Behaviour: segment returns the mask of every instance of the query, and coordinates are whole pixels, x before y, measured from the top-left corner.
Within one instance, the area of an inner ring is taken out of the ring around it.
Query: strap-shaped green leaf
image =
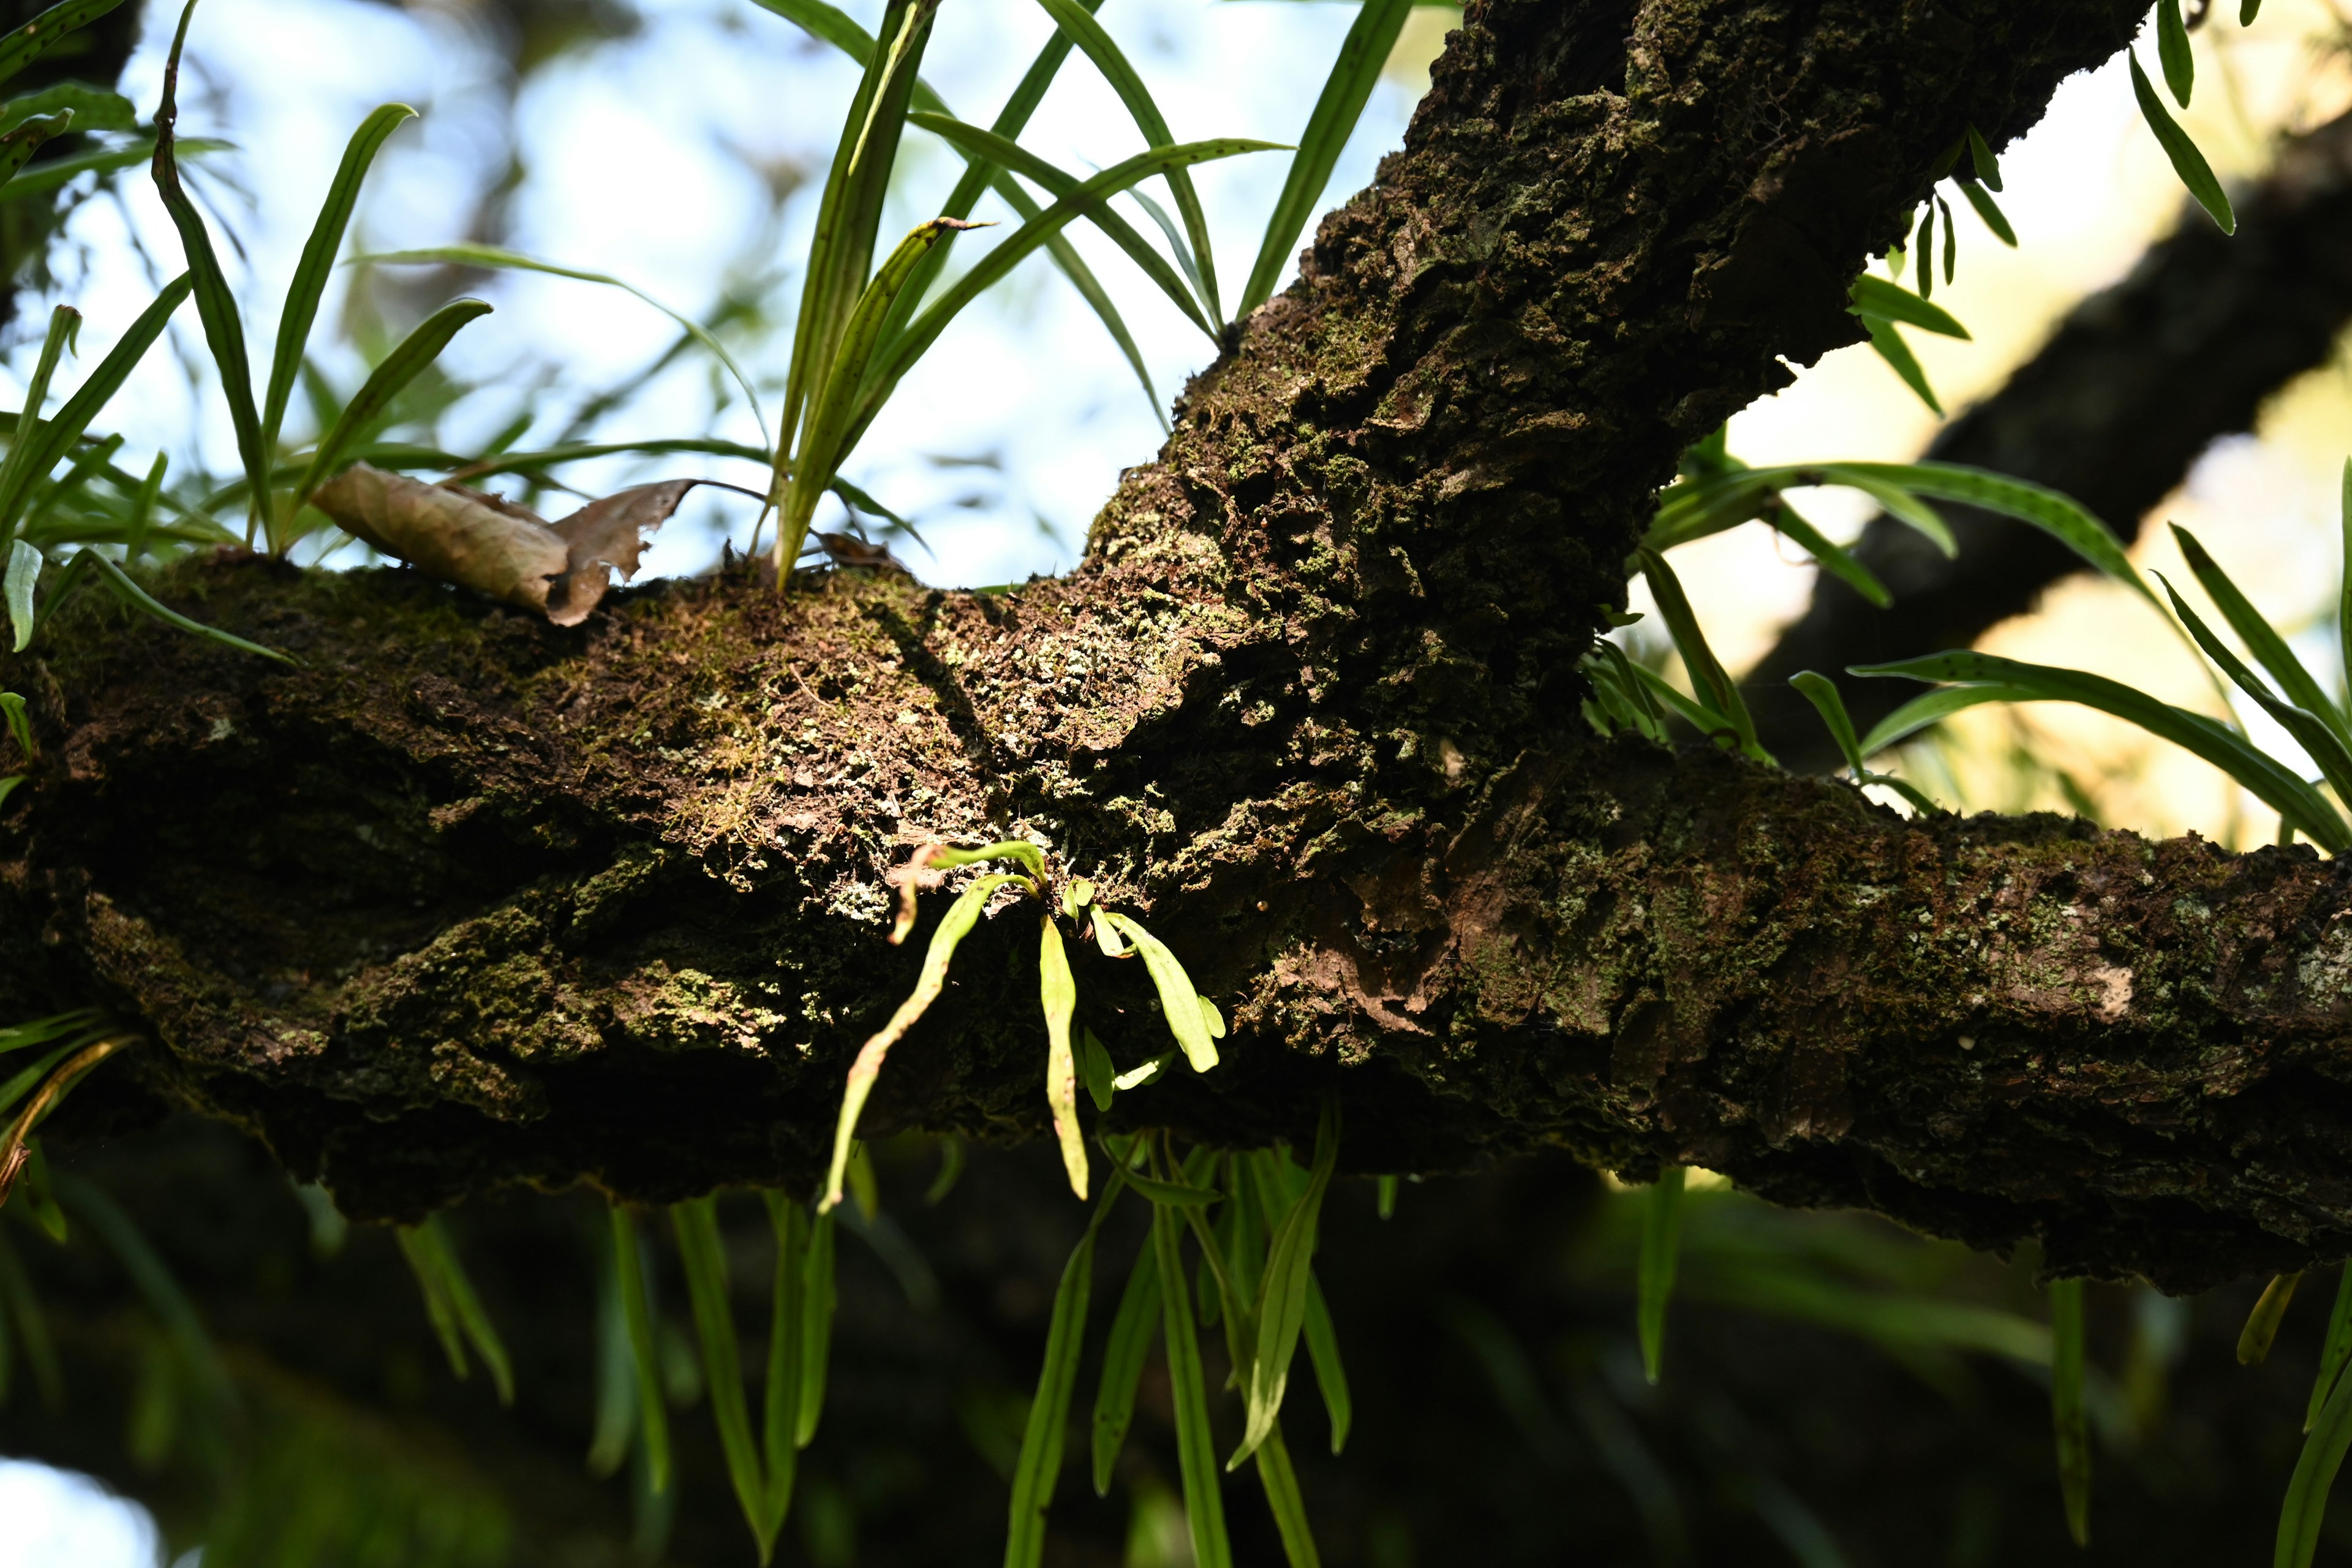
[[[339,470],[352,448],[383,416],[394,400],[440,355],[460,329],[493,310],[490,304],[467,297],[445,305],[418,325],[377,365],[319,442],[296,489],[297,506],[307,502],[311,494]]]
[[[802,458],[797,432],[825,385],[844,331],[865,290],[877,238],[881,209],[938,0],[888,0],[877,37],[844,122],[819,206],[792,350],[778,448],[778,462]],[[774,489],[781,494],[787,476],[779,470]]]
[[[2332,854],[2352,846],[2352,832],[2338,811],[2300,777],[2230,729],[2206,716],[2169,705],[2126,685],[2088,672],[2025,663],[1976,651],[1943,653],[1885,665],[1854,667],[1851,673],[1868,676],[1899,676],[1924,680],[1998,686],[2028,691],[2030,700],[2072,701],[2113,714],[2194,753],[2225,772]]]
[[[1270,299],[1350,136],[1410,11],[1413,0],[1363,0],[1302,133],[1281,193],[1268,220],[1261,247],[1238,305],[1237,316],[1245,317]]]
[[[1996,155],[1972,122],[1966,132],[1969,155],[1978,181],[1990,191],[2000,192],[2004,187]]]
[[[1283,1547],[1287,1568],[1320,1568],[1305,1504],[1278,1424],[1275,1425],[1255,1450],[1257,1469]]]
[[[1646,1380],[1654,1386],[1661,1376],[1665,1314],[1672,1295],[1679,1254],[1680,1214],[1686,1173],[1682,1166],[1664,1166],[1647,1194],[1637,1271],[1637,1327]]]
[[[1769,525],[1811,554],[1822,569],[1843,581],[1871,604],[1882,609],[1892,606],[1893,595],[1884,584],[1847,549],[1834,543],[1783,500],[1765,516]]]
[[[194,287],[193,279],[184,273],[168,284],[133,322],[76,392],[62,404],[54,418],[40,421],[31,437],[22,442],[26,453],[20,468],[0,469],[0,517],[16,516],[28,485],[48,472],[79,441],[99,413],[117,394],[144,353],[162,334],[171,316]]]
[[[1971,338],[1967,329],[1947,310],[1886,279],[1866,272],[1856,278],[1848,291],[1854,313],[1914,325],[1932,332],[1966,341]]]
[[[869,365],[892,308],[925,255],[943,234],[969,226],[954,219],[936,218],[918,226],[902,239],[863,290],[839,333],[834,357],[824,368],[822,386],[796,446],[779,530],[779,572],[788,572],[804,542],[811,518],[851,447],[844,438]]]
[[[1874,351],[1923,402],[1939,419],[1946,414],[1915,354],[1890,321],[1872,315],[1864,315],[1862,319]]]
[[[1320,1205],[1336,1166],[1339,1141],[1337,1110],[1327,1105],[1320,1121],[1315,1160],[1305,1192],[1292,1205],[1273,1235],[1254,1313],[1255,1326],[1244,1387],[1245,1426],[1242,1443],[1226,1463],[1230,1470],[1258,1447],[1274,1430],[1286,1389],[1288,1372],[1305,1323],[1309,1271],[1318,1239]]]
[[[1947,523],[1936,511],[1908,488],[1865,465],[1831,464],[1822,466],[1819,474],[1821,483],[1850,487],[1869,495],[1889,515],[1930,540],[1948,559],[1957,556],[1958,544]]]
[[[406,104],[389,103],[373,110],[352,133],[297,264],[282,310],[262,415],[264,448],[273,453],[316,316],[362,184],[376,154],[392,132],[417,112]]]
[[[1100,1380],[1091,1422],[1091,1463],[1093,1486],[1097,1497],[1108,1495],[1118,1453],[1131,1421],[1136,1395],[1150,1343],[1161,1319],[1156,1240],[1147,1239],[1129,1273],[1104,1350]]]
[[[2164,106],[2133,51],[2126,51],[2135,96],[2144,117],[2182,183],[2224,234],[2233,234],[2237,224],[2231,202],[2200,151]]]
[[[31,468],[35,452],[42,447],[42,423],[50,383],[64,353],[76,340],[82,318],[78,310],[61,304],[53,310],[36,367],[26,389],[24,408],[5,459],[0,459],[0,537],[16,533],[26,493],[39,473]]]
[[[457,1375],[463,1378],[467,1371],[459,1336],[478,1353],[489,1372],[501,1405],[511,1406],[515,1396],[510,1358],[449,1240],[440,1215],[436,1215],[415,1226],[398,1227],[399,1242],[424,1291],[431,1318]]]
[[[961,155],[976,163],[983,159],[1034,181],[1057,198],[1076,198],[1087,184],[1008,139],[936,114],[919,112],[909,115],[910,123],[940,136]],[[1129,224],[1111,207],[1107,198],[1085,202],[1084,216],[1113,241],[1185,315],[1212,338],[1216,328],[1177,270]],[[1032,203],[1030,216],[1038,211]]]
[[[754,1438],[743,1391],[740,1358],[729,1292],[726,1258],[717,1222],[715,1198],[708,1195],[672,1205],[671,1215],[703,1359],[706,1385],[732,1488],[755,1540],[761,1565],[769,1563],[782,1519],[769,1517],[764,1467]]]
[[[116,8],[123,0],[67,0],[42,12],[23,26],[0,37],[0,81],[14,76],[70,33]]]
[[[857,1121],[890,1047],[912,1026],[941,992],[955,949],[973,927],[990,897],[1003,885],[1016,879],[1013,873],[993,873],[975,879],[950,907],[934,933],[913,990],[884,1026],[866,1042],[848,1072],[821,1211],[828,1211],[840,1203]]]
[[[2070,1532],[2078,1547],[2088,1547],[2092,1459],[2084,1398],[2085,1355],[2084,1344],[2084,1281],[2076,1279],[2053,1281],[2049,1288],[2052,1335],[2052,1407],[2061,1486]]]
[[[1048,1035],[1046,1096],[1066,1169],[1074,1194],[1083,1201],[1088,1194],[1088,1171],[1083,1135],[1077,1121],[1076,1092],[1077,1071],[1070,1032],[1077,994],[1062,936],[1050,910],[1042,916],[1039,969],[1041,1001]]]
[[[1060,30],[1086,53],[1127,108],[1148,144],[1156,148],[1175,145],[1175,138],[1140,76],[1090,9],[1073,0],[1038,0]],[[1223,321],[1209,227],[1189,174],[1181,166],[1169,170],[1165,174],[1189,240],[1189,250],[1179,250],[1211,321]]]
[[[0,137],[0,185],[11,180],[40,145],[68,130],[75,117],[71,110],[66,110],[56,114],[26,119]]]
[[[2280,1329],[2302,1276],[2300,1271],[2273,1277],[2263,1290],[2242,1328],[2236,1349],[2237,1358],[2241,1364],[2258,1364],[2265,1360]]]
[[[623,279],[609,274],[560,265],[505,248],[471,242],[353,257],[352,265],[449,265],[533,272],[622,289],[667,317],[720,362],[745,396],[766,443],[772,438],[753,382],[730,353],[707,328]],[[725,447],[725,455],[748,457],[764,464],[772,460],[771,449],[752,450],[733,443],[702,442],[692,446],[668,443],[607,444],[600,450],[579,449],[582,458],[622,451],[646,452],[654,444],[667,451],[689,450],[709,451]],[[575,460],[537,454],[537,461]]]
[[[2326,721],[2279,699],[2214,634],[2166,581],[2164,584],[2182,622],[2199,647],[2236,685],[2268,712],[2313,758],[2340,800],[2352,799],[2352,752],[2347,752],[2343,738]]]
[[[1962,194],[1983,222],[2005,246],[2015,248],[2019,243],[2014,228],[1985,186],[1975,181],[1962,181],[1958,184]]]
[[[143,614],[194,636],[246,652],[255,654],[291,665],[299,662],[287,654],[196,621],[172,609],[152,596],[109,558],[88,548],[79,552],[66,571],[69,574],[79,563],[87,562],[125,604]],[[61,573],[49,604],[54,605],[61,599],[68,588],[67,573]],[[50,606],[44,605],[44,617]]]
[[[1810,701],[1822,720],[1850,767],[1857,776],[1866,771],[1864,758],[1852,721],[1835,683],[1817,671],[1804,670],[1791,677],[1789,683]]]
[[[1014,1470],[1004,1568],[1034,1568],[1042,1562],[1047,1516],[1061,1468],[1071,1405],[1082,1353],[1090,1298],[1094,1253],[1098,1228],[1117,1196],[1120,1182],[1116,1171],[1061,1277],[1053,1303],[1044,1365],[1031,1404]]]
[[[2348,1361],[2352,1363],[2352,1262],[2344,1268],[2324,1340],[2319,1365],[2306,1411],[2304,1430],[2307,1435],[2315,1424]]]
[[[182,185],[174,155],[175,99],[179,64],[197,0],[187,0],[167,58],[162,100],[154,117],[155,141],[152,167],[154,183],[184,246],[205,335],[221,378],[240,458],[249,487],[248,544],[267,504],[269,454],[265,448],[242,321],[205,222]]]
[[[2170,531],[2194,576],[2229,625],[2274,681],[2287,700],[2306,712],[2327,721],[2340,741],[2352,745],[2352,731],[2347,731],[2338,707],[2273,626],[2255,609],[2191,532],[2174,523]]]
[[[2180,0],[2158,0],[2158,44],[2160,66],[2168,87],[2177,102],[2185,109],[2190,105],[2194,79],[2194,60]]]
[[[644,1440],[650,1489],[656,1493],[667,1492],[672,1469],[667,1403],[653,1327],[653,1311],[644,1274],[642,1246],[632,1212],[615,1204],[609,1210],[615,1279],[635,1381],[639,1430]]]
[[[2144,577],[2131,564],[2119,540],[2105,523],[2061,491],[1969,466],[1931,460],[1905,464],[1856,462],[1835,465],[1843,473],[1875,476],[1925,498],[1975,506],[2034,526],[2067,546],[2088,563],[2155,605],[2158,602]]]
[[[765,1188],[761,1194],[770,1217],[775,1247],[772,1281],[770,1337],[762,1393],[762,1447],[764,1457],[763,1518],[780,1524],[789,1510],[796,1478],[799,1425],[802,1409],[803,1355],[806,1342],[804,1329],[808,1218],[801,1205],[781,1192]]]
[[[818,1429],[827,1387],[832,1327],[837,1304],[835,1273],[837,1218],[832,1212],[819,1214],[811,1223],[803,1264],[803,1273],[799,1412],[793,1437],[794,1447],[806,1448]]]
[[[1206,1072],[1220,1059],[1196,991],[1182,965],[1165,944],[1129,917],[1108,910],[1097,910],[1097,921],[1108,922],[1131,943],[1143,961],[1155,986],[1169,1030],[1195,1072]]]
[[[1147,151],[1096,175],[1016,229],[940,295],[877,353],[856,418],[840,447],[851,449],[900,380],[961,310],[1081,214],[1088,213],[1103,199],[1164,170],[1271,148],[1272,144],[1235,137]]]
[[[1233,1558],[1223,1515],[1219,1468],[1215,1459],[1204,1373],[1181,1263],[1179,1210],[1165,1205],[1154,1208],[1152,1239],[1160,1279],[1167,1364],[1174,1414],[1182,1497],[1196,1568],[1233,1568]]]
[[[1332,1455],[1341,1454],[1352,1426],[1352,1399],[1328,1306],[1319,1282],[1309,1268],[1304,1335],[1318,1390],[1329,1421]]]
[[[1695,689],[1704,694],[1710,707],[1730,723],[1740,750],[1761,762],[1773,761],[1758,742],[1754,725],[1737,684],[1714,654],[1676,576],[1660,553],[1644,546],[1635,553],[1675,647],[1681,656]]]
[[[2290,1481],[2281,1512],[2273,1568],[2311,1568],[2320,1539],[2329,1494],[2352,1441],[2352,1378],[2339,1376],[2308,1428],[2308,1434]]]

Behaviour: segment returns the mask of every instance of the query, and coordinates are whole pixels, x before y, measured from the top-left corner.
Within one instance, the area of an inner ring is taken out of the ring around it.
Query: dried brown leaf
[[[564,539],[534,513],[489,495],[461,487],[430,485],[364,464],[355,464],[311,495],[311,502],[342,529],[381,552],[408,563],[433,576],[524,607],[548,612],[551,580],[569,571],[569,552]]]
[[[548,618],[559,626],[574,626],[583,621],[611,587],[611,570],[617,568],[624,582],[635,577],[645,542],[671,517],[688,491],[706,480],[677,479],[635,487],[591,502],[551,526],[568,547],[567,572],[546,596]]]

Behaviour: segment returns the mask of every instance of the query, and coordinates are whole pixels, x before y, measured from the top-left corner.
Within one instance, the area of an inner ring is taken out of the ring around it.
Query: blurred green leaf
[[[437,359],[460,329],[493,310],[491,305],[475,299],[461,299],[440,308],[412,331],[373,371],[343,409],[333,426],[321,437],[296,490],[296,506],[307,503],[313,492],[338,471],[352,447],[372,428],[403,390]]]
[[[817,1215],[811,1224],[803,1263],[803,1276],[799,1411],[793,1436],[794,1447],[807,1447],[817,1431],[827,1390],[831,1334],[837,1301],[835,1272],[837,1226],[835,1215],[829,1212]]]
[[[671,1468],[667,1403],[654,1331],[654,1313],[644,1274],[642,1245],[633,1213],[616,1203],[608,1208],[617,1293],[623,1311],[635,1385],[639,1430],[643,1436],[651,1489],[657,1494],[668,1491]]]
[[[1092,1480],[1097,1496],[1108,1496],[1117,1458],[1131,1421],[1135,1398],[1154,1331],[1161,1316],[1156,1242],[1149,1239],[1132,1266],[1105,1346],[1099,1384],[1091,1423]]]
[[[1916,356],[1889,320],[1865,314],[1862,319],[1874,350],[1940,419],[1946,415]]]
[[[1682,1166],[1664,1166],[1646,1194],[1642,1247],[1637,1268],[1637,1327],[1645,1378],[1654,1386],[1661,1375],[1666,1310],[1672,1295],[1677,1264],[1679,1219],[1686,1171]]]
[[[671,1205],[671,1215],[702,1354],[706,1385],[733,1490],[755,1540],[761,1563],[769,1563],[782,1520],[769,1513],[764,1467],[752,1433],[743,1391],[740,1354],[730,1297],[724,1246],[718,1227],[715,1198],[707,1195]]]
[[[67,0],[37,15],[23,26],[0,37],[0,81],[14,76],[70,33],[113,10],[122,0]]]
[[[2241,1364],[2258,1364],[2267,1358],[2302,1275],[2300,1271],[2273,1277],[2244,1323],[2236,1349],[2237,1358]]]
[[[2184,109],[2189,106],[2194,80],[2194,61],[2180,0],[2158,0],[2157,17],[2158,44],[2161,69],[2168,87],[2177,102]]]
[[[1227,1462],[1229,1471],[1273,1435],[1287,1386],[1287,1377],[1306,1321],[1312,1258],[1317,1246],[1320,1206],[1336,1166],[1339,1142],[1337,1109],[1327,1104],[1319,1122],[1315,1160],[1306,1189],[1290,1205],[1273,1233],[1253,1315],[1255,1330],[1244,1386],[1246,1427],[1240,1446]]]
[[[1971,337],[1967,329],[1948,311],[1927,300],[1877,276],[1866,272],[1854,279],[1848,294],[1855,314],[1916,326],[1932,332],[1966,341]]]
[[[1310,1522],[1278,1423],[1270,1429],[1255,1450],[1256,1467],[1283,1547],[1287,1568],[1319,1568],[1319,1557],[1313,1540]]]
[[[1233,1568],[1233,1558],[1224,1521],[1219,1468],[1215,1459],[1203,1371],[1181,1265],[1180,1220],[1176,1207],[1163,1204],[1154,1205],[1152,1235],[1159,1277],[1171,1286],[1160,1290],[1168,1373],[1173,1406],[1182,1496],[1196,1568]]]

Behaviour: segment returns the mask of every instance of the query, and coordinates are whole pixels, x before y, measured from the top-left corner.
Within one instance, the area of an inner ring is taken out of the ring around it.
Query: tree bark
[[[2188,202],[2177,231],[2151,248],[2125,280],[2077,305],[2042,350],[1995,395],[1939,430],[1926,457],[1982,467],[2057,489],[2082,502],[2126,541],[2216,438],[2252,429],[2263,401],[2294,377],[2326,363],[2352,311],[2352,114],[2288,141],[2270,174],[2237,196],[2238,231],[2229,237]],[[2048,584],[2082,568],[2081,559],[2037,530],[1975,508],[1944,508],[1961,550],[1948,559],[1914,531],[1881,515],[1867,526],[1854,549],[1895,596],[1884,612],[1827,574],[1817,579],[1810,606],[1744,679],[1764,745],[1785,765],[1801,772],[1833,772],[1843,761],[1814,711],[1785,682],[1808,668],[1836,679],[1858,727],[1866,729],[1909,695],[1899,683],[1847,678],[1846,667],[1968,647],[1997,623],[2029,610]]]
[[[1623,560],[1681,447],[1858,328],[1843,305],[1858,258],[1892,239],[1939,152],[1971,122],[2000,145],[2137,25],[2129,5],[1474,5],[1380,182],[1325,223],[1297,287],[1251,319],[1188,393],[1160,460],[1127,475],[1071,576],[995,596],[840,578],[780,599],[745,572],[648,590],[566,633],[394,572],[310,576],[251,559],[197,564],[165,584],[193,612],[299,656],[294,671],[87,611],[9,676],[34,698],[42,753],[6,812],[5,972],[21,1006],[98,1000],[142,1021],[157,1043],[75,1100],[93,1113],[137,1090],[245,1124],[358,1215],[404,1215],[516,1180],[661,1199],[736,1180],[807,1184],[829,1139],[845,1060],[910,985],[915,954],[886,946],[889,874],[908,844],[1024,835],[1164,937],[1234,1022],[1224,1065],[1123,1097],[1113,1114],[1225,1142],[1307,1136],[1327,1099],[1343,1105],[1350,1169],[1436,1171],[1549,1145],[1630,1173],[1701,1162],[1783,1202],[1861,1205],[1987,1247],[2039,1235],[2056,1270],[2143,1274],[2178,1289],[2352,1250],[2336,1090],[2352,892],[2307,854],[2229,856],[2043,819],[1901,822],[1840,786],[1590,735],[1574,664],[1624,588]],[[948,994],[887,1064],[867,1120],[1025,1138],[1045,1127],[1031,911],[1011,910],[964,945]],[[1126,1066],[1165,1047],[1139,968],[1079,955],[1080,1012]]]

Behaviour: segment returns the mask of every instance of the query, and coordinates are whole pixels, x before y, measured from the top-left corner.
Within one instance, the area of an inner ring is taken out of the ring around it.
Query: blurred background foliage
[[[1580,1169],[1537,1162],[1470,1178],[1408,1183],[1386,1221],[1367,1182],[1334,1190],[1319,1258],[1357,1399],[1348,1454],[1331,1459],[1306,1401],[1293,1441],[1325,1560],[1337,1564],[2073,1562],[2051,1459],[2048,1310],[2030,1258],[1990,1259],[1856,1215],[1781,1213],[1694,1176],[1662,1382],[1643,1379],[1633,1311],[1643,1197]],[[69,1234],[59,1245],[24,1203],[0,1213],[0,1563],[142,1563],[201,1549],[205,1564],[746,1563],[667,1252],[653,1280],[680,1481],[665,1500],[633,1463],[593,1476],[600,1210],[585,1199],[524,1197],[472,1205],[449,1225],[514,1361],[516,1405],[450,1374],[393,1237],[341,1223],[228,1131],[177,1121],[134,1136],[98,1079],[49,1139]],[[348,129],[375,102],[403,98],[425,114],[390,143],[356,222],[360,251],[475,241],[624,277],[708,325],[770,390],[782,384],[798,255],[855,70],[780,19],[737,0],[208,0],[182,86],[182,134],[228,142],[189,164],[248,300],[280,289]],[[845,1239],[832,1392],[780,1554],[809,1565],[992,1563],[1056,1276],[1082,1222],[1046,1151],[959,1151],[911,1135],[878,1148],[882,1207]],[[1728,447],[1751,464],[1911,458],[2056,379],[2074,329],[2126,318],[2183,212],[2178,182],[2138,123],[2120,63],[2074,81],[2004,163],[2013,251],[1963,216],[1958,277],[1937,294],[1974,336],[1912,340],[1952,419],[1939,422],[1865,346],[1840,351],[1730,424]],[[1092,314],[1058,275],[1033,264],[956,327],[862,448],[851,477],[923,532],[916,570],[939,584],[999,582],[1068,565],[1118,468],[1154,448],[1160,424]],[[757,433],[731,383],[665,319],[614,289],[439,265],[341,268],[316,374],[346,393],[404,331],[459,291],[501,308],[405,395],[384,436],[467,455],[508,445]],[[2315,1288],[2259,1366],[2231,1353],[2260,1282],[2180,1302],[2125,1283],[2092,1288],[2087,1395],[2097,1459],[2090,1562],[2236,1562],[2263,1550],[2295,1452],[2325,1309]],[[2309,217],[2352,163],[2312,155],[2272,237],[2199,264],[2290,279],[2309,300],[2241,403],[2135,463],[2134,561],[2184,577],[2165,519],[2186,523],[2298,645],[2335,639],[2337,474],[2352,427],[2352,224]],[[1909,746],[1894,769],[1947,805],[2072,812],[2144,831],[2266,842],[2276,818],[2209,767],[2082,710],[1987,707]],[[1105,12],[1184,135],[1294,136],[1354,7],[1283,0],[1116,0]],[[27,380],[48,304],[71,301],[107,342],[177,268],[177,246],[135,163],[0,200],[10,374]],[[2352,109],[2352,19],[2326,0],[2269,0],[2262,29],[2199,28],[2200,98],[2183,119],[2226,179],[2259,183]],[[2078,574],[1981,597],[1979,647],[2110,674],[2194,708],[2211,691],[2180,646],[2115,584]],[[1170,1568],[1187,1560],[1165,1378],[1150,1372],[1129,1451],[1107,1499],[1064,1475],[1047,1562]],[[1811,560],[1757,523],[1679,550],[1675,564],[1726,665],[1764,662],[1816,589]],[[137,457],[169,452],[173,502],[191,517],[237,464],[191,312],[110,416]],[[1034,6],[979,0],[947,7],[926,74],[974,112],[1001,96],[1047,26]],[[168,19],[128,5],[21,79],[111,82],[152,111]],[[1410,19],[1324,204],[1345,197],[1397,140],[1453,13],[1426,6]],[[1100,84],[1073,71],[1025,140],[1073,169],[1124,155],[1133,129]],[[1104,260],[1164,403],[1208,351],[1179,315]],[[740,508],[699,504],[660,539],[652,571],[696,572],[747,536]],[[753,1202],[721,1205],[746,1344],[758,1344],[767,1226]],[[1281,177],[1244,159],[1197,176],[1214,227],[1248,235]],[[957,173],[951,156],[911,141],[890,221],[916,222]],[[1833,539],[1864,536],[1867,505],[1829,491],[1802,503]],[[1238,1560],[1276,1560],[1261,1507],[1235,1489]],[[2215,342],[2254,341],[2211,277],[2198,286]],[[590,494],[658,470],[619,458],[562,476]],[[1687,687],[1668,647],[1639,625],[1622,640]],[[2189,330],[2186,309],[2118,335],[2129,344]],[[109,1504],[44,1465],[95,1476],[138,1506]],[[1132,1213],[1103,1242],[1122,1263],[1142,1241]],[[34,168],[116,144],[66,136]],[[2352,1552],[2340,1518],[2320,1560]]]

